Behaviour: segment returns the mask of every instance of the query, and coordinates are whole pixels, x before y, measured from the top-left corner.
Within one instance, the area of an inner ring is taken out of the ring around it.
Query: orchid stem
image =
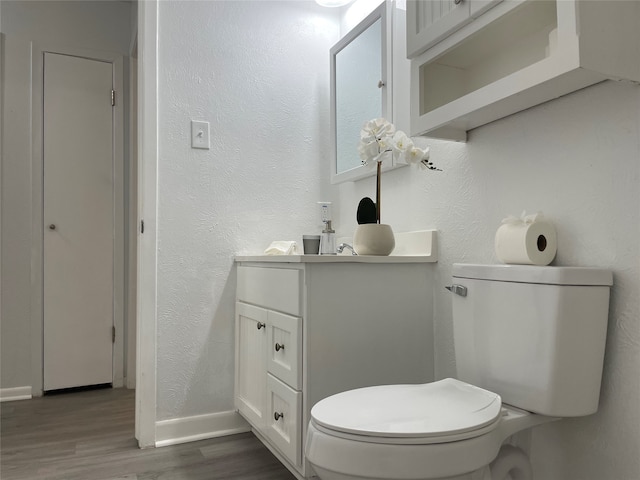
[[[377,170],[376,193],[376,219],[378,224],[380,224],[380,214],[381,210],[380,206],[381,200],[381,163],[379,160],[377,163]]]

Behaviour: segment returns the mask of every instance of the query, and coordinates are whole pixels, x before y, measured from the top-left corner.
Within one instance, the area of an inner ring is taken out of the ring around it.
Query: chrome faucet
[[[346,248],[351,251],[353,256],[357,255],[357,254],[352,246],[346,243],[342,243],[338,245],[337,249],[337,253],[340,254],[342,253],[345,248]]]

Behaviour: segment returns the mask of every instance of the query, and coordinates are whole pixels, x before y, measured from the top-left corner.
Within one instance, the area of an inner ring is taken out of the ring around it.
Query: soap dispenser
[[[332,228],[331,224],[331,220],[325,220],[325,227],[322,231],[320,245],[320,255],[336,255],[335,231]]]

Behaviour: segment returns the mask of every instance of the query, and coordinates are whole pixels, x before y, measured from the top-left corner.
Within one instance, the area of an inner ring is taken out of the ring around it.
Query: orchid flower
[[[430,170],[440,170],[429,160],[430,152],[428,147],[424,149],[415,146],[411,138],[401,131],[397,131],[394,125],[383,118],[377,118],[364,123],[360,133],[360,141],[358,145],[358,152],[364,166],[376,164],[377,170],[376,195],[376,213],[377,223],[380,223],[380,188],[381,164],[385,157],[385,154],[390,152],[395,160],[402,159],[411,164],[419,164],[422,168]]]

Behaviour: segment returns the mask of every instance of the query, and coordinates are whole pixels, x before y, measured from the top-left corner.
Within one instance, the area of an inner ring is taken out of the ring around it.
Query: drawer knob
[[[284,417],[284,415],[285,414],[276,412],[275,411],[274,416],[275,421],[278,421],[279,419]]]
[[[284,344],[280,344],[276,343],[275,345],[275,349],[277,352],[281,350],[284,350],[285,347]]]
[[[257,325],[257,329],[259,330],[267,326],[266,325],[266,324],[262,322],[258,322]]]

